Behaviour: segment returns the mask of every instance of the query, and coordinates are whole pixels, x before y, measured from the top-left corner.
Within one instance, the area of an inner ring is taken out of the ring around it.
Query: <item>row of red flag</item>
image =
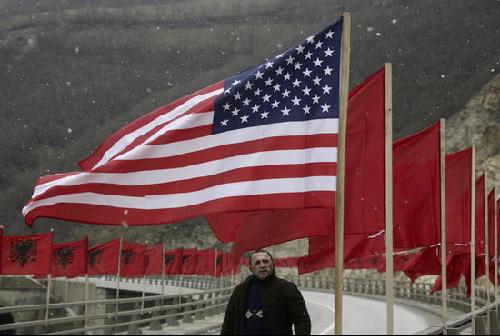
[[[116,239],[100,245],[89,247],[87,238],[71,242],[61,243],[53,243],[53,233],[23,236],[4,236],[0,239],[1,245],[1,256],[0,275],[34,275],[38,277],[47,277],[50,273],[51,277],[74,277],[86,275],[115,275],[119,274],[123,277],[138,277],[146,275],[187,275],[226,276],[239,272],[239,265],[248,265],[248,259],[237,259],[233,253],[226,253],[212,248],[200,250],[196,249],[173,249],[165,250],[162,244],[151,246],[123,241],[120,254],[120,239]],[[276,267],[297,267],[297,258],[281,258],[275,260]],[[120,266],[117,265],[120,258]]]

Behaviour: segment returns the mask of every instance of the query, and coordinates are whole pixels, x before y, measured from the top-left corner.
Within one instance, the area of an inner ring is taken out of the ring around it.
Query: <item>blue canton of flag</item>
[[[254,126],[294,121],[302,121],[314,119],[338,118],[339,112],[339,94],[340,72],[341,40],[343,23],[343,18],[321,32],[306,39],[304,43],[289,49],[284,53],[268,61],[224,81],[224,93],[215,100],[215,111],[212,129],[213,134]]]

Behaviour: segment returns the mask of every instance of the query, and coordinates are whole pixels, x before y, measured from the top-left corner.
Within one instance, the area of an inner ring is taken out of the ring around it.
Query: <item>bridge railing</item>
[[[128,298],[110,299],[55,303],[47,305],[28,305],[0,308],[0,314],[10,313],[16,316],[29,313],[37,316],[35,320],[0,325],[0,331],[15,330],[17,334],[82,334],[86,333],[101,334],[109,334],[126,331],[130,334],[136,334],[139,328],[148,326],[152,330],[161,330],[162,325],[177,326],[179,322],[190,323],[223,313],[233,288],[226,282],[217,281],[213,283],[221,287],[206,290],[207,284],[203,278],[188,278],[169,281],[165,284],[182,286],[199,290],[195,292],[172,295],[151,295]],[[155,284],[162,285],[160,279],[147,279],[147,284]],[[126,283],[135,283],[139,284],[141,279],[121,279]],[[47,308],[49,312],[49,318],[45,320],[45,315]],[[107,277],[103,280],[116,281],[111,277]],[[58,279],[52,281],[57,283]]]
[[[148,327],[152,330],[161,330],[163,326],[178,326],[180,322],[189,323],[223,313],[233,290],[230,279],[208,279],[204,277],[170,277],[163,282],[161,278],[147,278],[146,283],[152,285],[167,285],[195,289],[195,292],[173,295],[149,294],[143,298],[139,293],[143,279],[122,279],[122,282],[137,284],[136,297],[114,299],[112,290],[107,299],[57,303],[8,307],[0,307],[0,314],[11,313],[15,316],[30,313],[38,317],[29,321],[0,325],[0,331],[15,330],[17,334],[83,334],[87,333],[98,334],[109,334],[128,331],[129,334],[136,334],[139,328]],[[431,284],[419,283],[412,284],[408,281],[395,281],[394,286],[395,297],[407,303],[411,301],[427,305],[439,306],[441,302],[440,293],[430,294]],[[364,278],[344,277],[343,287],[345,294],[382,299],[385,295],[385,280]],[[462,315],[450,321],[449,327],[463,325],[470,321],[470,303],[464,287],[449,290],[448,303],[450,308],[462,313]],[[299,288],[333,292],[334,286],[333,278],[326,276],[286,276],[290,280],[297,284]],[[486,292],[483,288],[476,288],[476,295],[478,310],[476,314],[480,315],[485,312]],[[115,277],[106,277],[101,279],[109,282],[116,281]],[[50,310],[49,318],[45,320],[46,309]],[[423,333],[431,334],[438,331],[432,330]]]
[[[421,309],[427,310],[440,315],[441,302],[441,292],[431,294],[432,284],[406,281],[394,281],[394,292],[395,298],[404,304],[415,304]],[[447,303],[449,308],[454,310],[456,317],[450,318],[447,327],[448,334],[458,334],[470,325],[472,319],[471,308],[471,302],[463,285],[457,288],[448,289]],[[492,334],[500,332],[500,310],[494,302],[487,306],[487,292],[484,288],[476,287],[476,308],[475,317],[477,334],[486,334],[486,316],[489,316]],[[386,294],[385,279],[380,279],[344,277],[343,282],[343,290],[346,294],[384,300]],[[334,288],[334,277],[320,276],[291,276],[285,277],[296,283],[299,288],[333,292]],[[433,335],[442,334],[442,327],[437,326],[422,330],[417,334],[426,335]],[[492,299],[495,293],[490,292]]]

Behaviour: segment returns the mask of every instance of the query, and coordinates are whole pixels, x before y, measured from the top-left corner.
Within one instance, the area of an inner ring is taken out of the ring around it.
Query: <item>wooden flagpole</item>
[[[445,212],[446,214],[445,192],[446,188],[445,171],[445,158],[446,154],[445,131],[445,120],[440,118],[440,169],[441,183],[440,187],[441,195],[440,199],[441,201],[441,259],[442,293],[442,312],[443,330],[443,334],[447,335],[448,312],[447,299],[447,262],[447,251],[446,220]]]
[[[339,107],[338,147],[337,164],[336,190],[335,211],[335,232],[336,236],[335,241],[335,335],[342,335],[343,274],[344,244],[344,193],[345,171],[345,141],[347,121],[347,111],[349,84],[350,54],[350,29],[351,21],[350,14],[345,13],[343,17],[343,26],[341,46],[340,93],[339,98],[340,102]]]
[[[475,287],[476,282],[475,277],[476,257],[475,259],[476,249],[476,223],[475,219],[476,195],[475,184],[476,186],[475,171],[475,144],[472,147],[472,160],[471,183],[471,219],[470,217],[471,225],[471,301],[472,331],[472,335],[476,335],[476,325],[475,321],[476,309],[476,302]]]
[[[143,289],[142,293],[141,310],[141,316],[144,312],[145,297],[146,285],[146,275],[144,271],[143,278]],[[146,247],[145,252],[146,253],[148,242],[146,239],[145,243]]]
[[[64,302],[66,303],[68,302],[69,288],[69,280],[67,276],[64,279]]]
[[[49,326],[48,325],[49,312],[50,296],[52,279],[51,275],[49,272],[47,279],[47,287],[46,302],[45,321],[45,327]]]
[[[166,282],[165,275],[165,247],[163,242],[162,245],[162,306],[164,306],[165,287],[165,280]]]
[[[486,301],[486,334],[490,335],[490,329],[491,324],[489,311],[489,307],[491,302],[490,291],[489,268],[489,231],[488,208],[488,203],[487,180],[487,176],[485,172],[484,185],[484,206],[485,230],[485,279]]]
[[[115,297],[116,302],[115,309],[115,315],[116,323],[118,323],[118,319],[119,301],[120,280],[121,268],[121,260],[123,241],[123,235],[121,235],[119,243],[118,259],[117,270],[116,294],[116,299]]]
[[[214,277],[212,286],[214,292],[212,298],[212,304],[214,307],[215,303],[215,297],[217,273],[217,261],[218,253],[217,248],[215,248],[214,267]]]
[[[394,286],[393,231],[393,183],[392,164],[393,166],[392,153],[393,140],[392,131],[392,64],[386,62],[385,67],[385,203],[386,249],[386,329],[387,335],[394,335]]]
[[[47,283],[46,302],[45,321],[45,327],[49,326],[48,325],[49,312],[50,296],[52,280],[51,272],[52,264],[52,252],[51,250],[49,260],[50,264],[49,269],[49,273],[47,277]],[[54,230],[52,227],[50,230],[51,234],[52,232],[53,234]]]
[[[494,267],[495,277],[494,281],[495,281],[494,287],[495,291],[494,290],[495,297],[494,299],[495,311],[497,311],[498,299],[498,223],[496,223],[497,213],[498,210],[496,204],[496,190],[494,187],[493,192],[493,199],[494,205],[493,218],[492,218],[495,229],[494,234],[495,234],[494,239],[495,237],[495,246]]]

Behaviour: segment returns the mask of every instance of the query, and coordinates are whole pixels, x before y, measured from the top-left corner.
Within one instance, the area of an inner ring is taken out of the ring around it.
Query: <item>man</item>
[[[226,309],[221,335],[293,335],[292,325],[297,335],[309,335],[311,331],[311,322],[303,297],[294,284],[283,279],[276,277],[272,257],[267,251],[259,250],[252,253],[250,257],[250,269],[252,273],[244,282],[236,286]]]

